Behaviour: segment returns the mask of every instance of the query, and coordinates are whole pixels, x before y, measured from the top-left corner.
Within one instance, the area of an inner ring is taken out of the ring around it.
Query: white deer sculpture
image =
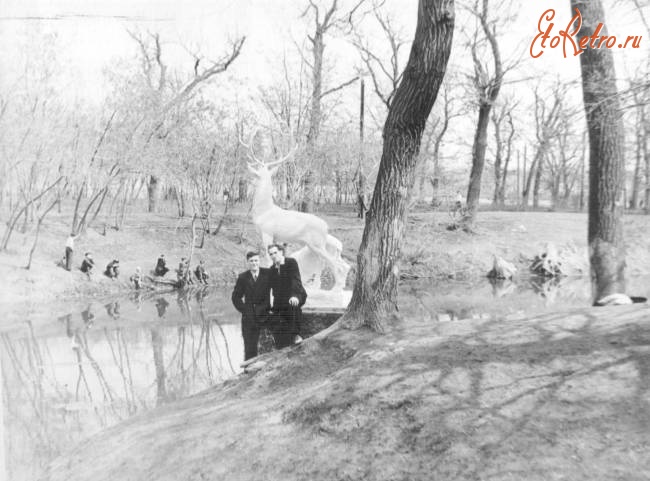
[[[321,273],[325,265],[331,269],[335,280],[333,290],[343,290],[350,265],[341,257],[342,245],[340,241],[328,233],[327,223],[315,215],[281,208],[274,203],[272,193],[272,177],[278,165],[287,160],[294,152],[295,148],[285,157],[277,161],[266,163],[258,159],[254,154],[252,148],[240,139],[240,143],[247,148],[247,154],[254,163],[248,163],[248,170],[253,174],[255,188],[251,213],[253,222],[261,235],[264,245],[267,246],[273,242],[283,242],[300,244],[304,246],[291,255],[297,260],[305,286],[319,289]]]

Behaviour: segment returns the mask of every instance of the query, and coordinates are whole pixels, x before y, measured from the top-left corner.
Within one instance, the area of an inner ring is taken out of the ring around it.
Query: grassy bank
[[[170,267],[175,269],[180,258],[190,253],[190,218],[179,219],[171,214],[131,214],[120,231],[102,225],[89,229],[76,241],[74,272],[68,272],[57,265],[63,255],[71,217],[68,208],[61,213],[52,213],[43,225],[31,269],[25,270],[34,232],[14,233],[8,251],[0,254],[0,266],[6,286],[0,294],[3,306],[9,311],[20,311],[52,301],[64,302],[85,297],[97,297],[117,294],[132,289],[127,280],[139,265],[146,274],[152,269],[159,254],[165,253]],[[422,277],[468,279],[484,276],[491,267],[494,254],[516,264],[523,276],[532,258],[543,249],[547,242],[569,247],[576,252],[581,260],[581,269],[586,272],[587,262],[586,238],[587,214],[539,212],[481,212],[474,235],[446,229],[450,219],[446,212],[418,211],[410,215],[399,273],[405,277]],[[212,284],[229,286],[244,267],[244,253],[261,242],[248,218],[246,206],[236,206],[227,217],[219,234],[206,236],[203,248],[195,248],[193,265],[200,259],[205,260]],[[343,257],[353,266],[364,225],[350,208],[325,209],[318,213],[329,223],[331,232],[344,243]],[[635,215],[626,218],[625,225],[628,254],[629,274],[650,273],[650,253],[646,246],[650,234],[650,217]],[[97,264],[93,278],[89,280],[79,270],[84,251],[92,251]],[[115,257],[120,260],[122,276],[113,282],[101,274],[106,264]],[[353,280],[354,268],[348,279],[348,286]]]

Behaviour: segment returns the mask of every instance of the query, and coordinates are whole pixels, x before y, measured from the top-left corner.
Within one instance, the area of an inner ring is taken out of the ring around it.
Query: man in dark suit
[[[169,270],[170,269],[166,267],[166,260],[164,254],[161,254],[159,258],[157,260],[156,266],[154,270],[154,275],[157,276],[165,276],[165,275]]]
[[[294,258],[284,257],[284,247],[274,243],[268,247],[269,255],[273,263],[270,274],[270,284],[273,295],[273,320],[271,327],[276,347],[281,348],[301,342],[300,325],[302,318],[301,306],[305,303],[307,295],[302,283],[298,263]]]
[[[246,255],[248,270],[239,275],[231,297],[234,306],[242,315],[242,334],[244,341],[245,361],[257,356],[259,335],[261,325],[266,322],[270,308],[270,271],[266,268],[260,268],[260,258],[258,252],[248,252]]]

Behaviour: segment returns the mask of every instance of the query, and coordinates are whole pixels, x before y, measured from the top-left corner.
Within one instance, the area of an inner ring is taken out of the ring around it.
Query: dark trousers
[[[280,349],[293,344],[295,338],[300,332],[301,308],[297,306],[293,306],[286,304],[278,308],[274,308],[273,313],[273,317],[271,325],[271,330],[274,340],[276,348]]]
[[[165,275],[169,270],[167,267],[157,266],[156,267],[154,273],[155,276],[165,276]]]
[[[258,355],[258,343],[260,331],[260,327],[254,317],[242,316],[242,334],[244,342],[244,359],[245,361]]]
[[[65,269],[69,271],[71,271],[72,267],[73,251],[73,249],[69,247],[66,247],[65,252]]]

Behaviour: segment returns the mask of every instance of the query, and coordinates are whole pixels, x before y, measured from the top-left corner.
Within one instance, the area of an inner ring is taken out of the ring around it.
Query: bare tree
[[[498,96],[502,85],[505,72],[497,39],[497,23],[489,18],[488,0],[476,0],[474,6],[470,11],[477,19],[480,25],[481,37],[489,44],[489,55],[493,64],[491,69],[484,61],[484,55],[480,52],[483,41],[476,32],[470,46],[474,69],[473,83],[478,103],[478,116],[472,151],[472,164],[467,195],[467,205],[468,213],[466,221],[467,228],[471,228],[476,218],[480,196],[481,180],[484,167],[487,144],[487,132],[491,110]]]
[[[548,150],[546,162],[548,173],[547,179],[550,190],[553,208],[566,208],[571,194],[581,172],[581,152],[582,148],[580,140],[573,130],[572,116],[563,108],[552,148]]]
[[[633,82],[630,89],[632,92],[634,103],[635,124],[634,125],[635,134],[634,138],[635,162],[632,184],[632,193],[630,203],[630,207],[635,209],[639,207],[642,195],[641,190],[643,185],[650,185],[650,180],[647,176],[648,166],[650,166],[650,153],[648,147],[648,136],[650,133],[650,129],[647,124],[647,111],[649,102],[647,89],[640,88],[640,82]],[[647,198],[643,199],[647,206]],[[650,192],[650,189],[646,188],[645,191]],[[645,169],[641,168],[645,165]]]
[[[27,232],[29,225],[36,222],[48,209],[42,210],[43,204],[48,205],[61,194],[61,187],[68,178],[65,167],[74,150],[74,136],[70,134],[70,126],[73,119],[58,102],[49,96],[55,97],[50,82],[52,81],[46,64],[42,72],[32,72],[29,68],[20,82],[22,88],[14,92],[11,104],[4,102],[0,107],[0,128],[2,144],[0,151],[0,169],[3,200],[7,203],[2,210],[7,213],[6,226],[0,244],[0,250],[6,250],[14,232],[17,228],[23,233]]]
[[[451,120],[462,115],[463,111],[457,102],[457,95],[452,87],[452,81],[448,74],[442,84],[442,98],[438,100],[428,121],[425,129],[419,164],[420,176],[420,185],[419,190],[421,197],[424,190],[424,182],[427,178],[432,185],[432,205],[436,205],[439,201],[439,190],[441,171],[440,163],[441,159],[441,148],[449,127]]]
[[[359,52],[364,66],[372,81],[373,90],[384,106],[388,110],[396,89],[401,79],[402,65],[401,50],[407,43],[404,36],[394,24],[389,14],[383,11],[385,0],[379,2],[375,0],[372,4],[370,12],[375,24],[379,26],[386,43],[388,55],[380,51],[376,41],[369,41],[360,31],[358,26],[354,29],[352,42]]]
[[[530,194],[532,186],[534,193],[534,199],[533,206],[537,208],[539,200],[538,194],[541,183],[541,178],[547,153],[551,146],[552,141],[557,133],[561,115],[561,108],[564,97],[564,87],[558,80],[553,89],[552,100],[552,104],[548,106],[546,96],[540,92],[539,87],[536,87],[534,92],[535,98],[535,106],[534,110],[535,120],[535,134],[537,143],[535,153],[526,178],[522,194],[522,208],[527,208]],[[535,185],[532,184],[534,179]]]
[[[357,327],[363,325],[377,331],[385,330],[386,322],[396,313],[397,284],[399,277],[398,265],[406,222],[408,193],[413,184],[415,168],[422,135],[428,117],[435,101],[445,73],[451,49],[454,24],[454,0],[420,0],[418,6],[418,20],[410,56],[401,82],[392,101],[384,129],[384,146],[378,174],[357,259],[357,273],[352,299],[341,321],[346,326]]]
[[[385,0],[372,0],[369,11],[364,13],[362,17],[370,17],[373,22],[357,22],[352,29],[352,43],[359,52],[364,67],[364,75],[369,75],[373,90],[384,108],[388,110],[396,89],[400,81],[403,63],[402,52],[406,42],[404,36],[394,24],[390,14],[385,11]],[[360,129],[360,147],[358,167],[355,174],[357,199],[358,217],[363,218],[366,210],[366,197],[367,175],[363,167],[365,158],[364,143],[364,132],[366,104],[365,99],[365,83],[362,77],[361,84]],[[361,26],[370,24],[380,29],[383,41],[369,40],[369,36],[363,32]],[[384,111],[380,117],[384,119]]]
[[[62,182],[66,178],[63,176],[59,176],[56,180],[44,186],[39,190],[37,194],[32,197],[26,198],[25,204],[17,203],[16,202],[14,210],[10,215],[0,246],[0,250],[6,250],[10,239],[18,221],[23,216],[27,217],[27,211],[33,204],[49,193]],[[49,212],[48,208],[45,213]]]
[[[314,27],[313,33],[307,37],[311,45],[312,62],[308,62],[312,75],[312,82],[311,105],[309,116],[309,127],[306,139],[306,172],[304,178],[303,200],[300,209],[305,212],[312,212],[314,199],[314,175],[311,163],[316,155],[317,144],[320,134],[323,114],[322,109],[322,102],[324,97],[340,90],[356,81],[358,77],[356,75],[336,86],[326,89],[323,84],[323,66],[325,46],[325,37],[327,33],[346,24],[348,20],[363,0],[352,8],[348,13],[339,9],[338,0],[333,0],[328,8],[322,8],[313,0],[309,0],[309,4],[301,16],[305,17],[309,14],[313,15]]]
[[[494,169],[494,174],[495,186],[493,196],[493,205],[502,207],[505,203],[505,196],[508,170],[512,154],[513,139],[515,134],[515,130],[512,118],[512,111],[517,107],[517,103],[509,99],[492,112],[491,118],[494,129],[495,142]]]
[[[121,169],[118,162],[113,162],[107,174],[102,176],[103,177],[97,186],[96,190],[90,194],[89,199],[83,214],[80,213],[82,206],[82,201],[87,195],[91,184],[90,177],[97,177],[97,171],[92,170],[106,136],[110,129],[115,113],[113,112],[106,124],[101,134],[88,163],[88,169],[85,176],[79,178],[79,184],[72,221],[71,232],[75,235],[84,230],[87,224],[88,215],[93,205],[97,204],[100,210],[109,188],[112,182],[119,174]]]
[[[141,71],[145,81],[150,110],[144,114],[149,116],[138,123],[143,141],[143,147],[146,148],[154,138],[164,139],[175,124],[170,119],[170,113],[180,105],[187,102],[201,85],[206,83],[218,74],[225,72],[240,54],[246,37],[241,37],[232,42],[228,51],[217,60],[208,60],[197,54],[193,54],[193,73],[187,80],[174,82],[169,76],[169,68],[162,59],[162,43],[158,34],[151,34],[147,37],[131,32],[131,37],[137,42],[140,51]],[[159,169],[150,169],[147,178],[147,186],[149,203],[148,207],[149,213],[156,210],[160,187]]]
[[[307,64],[304,58],[301,59],[299,70],[293,77],[285,55],[283,57],[281,67],[281,77],[271,84],[260,89],[259,99],[272,119],[266,128],[271,132],[272,146],[273,150],[277,150],[276,155],[297,140],[306,138],[309,125],[309,117],[312,100],[309,88],[309,81],[306,77]],[[296,162],[295,158],[280,166],[277,177],[280,181],[278,203],[293,206],[296,202],[301,200],[301,189],[306,172],[311,168],[311,162],[305,158],[303,162]],[[304,156],[304,145],[296,157]]]

